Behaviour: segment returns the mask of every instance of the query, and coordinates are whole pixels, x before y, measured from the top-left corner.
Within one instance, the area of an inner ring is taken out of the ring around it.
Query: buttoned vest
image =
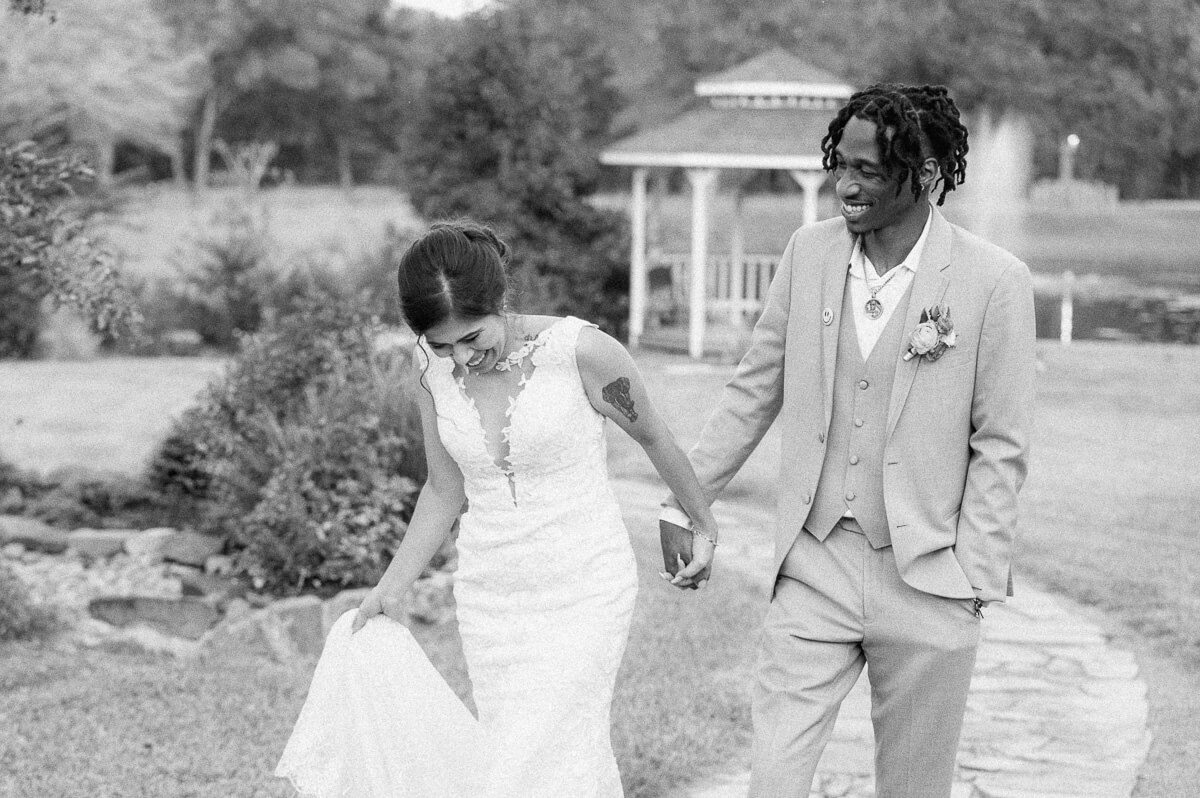
[[[906,336],[903,326],[912,286],[904,294],[866,360],[862,357],[856,330],[852,292],[847,284],[841,315],[833,388],[833,404],[826,451],[812,509],[804,527],[820,540],[824,540],[847,511],[852,512],[873,548],[883,548],[891,543],[884,499],[883,476],[886,425],[898,357]]]

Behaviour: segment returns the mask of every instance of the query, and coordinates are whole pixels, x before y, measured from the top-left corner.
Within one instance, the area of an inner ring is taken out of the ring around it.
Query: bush
[[[54,628],[56,619],[53,613],[45,608],[33,604],[29,597],[27,588],[8,565],[0,561],[0,641],[4,641],[27,638],[45,634]]]
[[[27,496],[24,513],[58,527],[70,529],[84,527],[94,528],[115,527],[145,528],[167,523],[164,504],[145,480],[118,473],[109,473],[80,468],[70,468],[52,472],[44,477],[30,477],[23,486]]]
[[[149,466],[151,484],[181,505],[194,508],[197,528],[228,538],[240,570],[272,593],[288,594],[335,585],[366,585],[376,581],[403,536],[418,486],[425,476],[417,413],[405,387],[410,354],[406,347],[377,354],[371,345],[377,330],[354,297],[337,293],[316,279],[293,296],[288,310],[259,334],[247,338],[221,383],[210,387],[199,406],[180,418]]]
[[[69,529],[82,527],[103,528],[142,528],[169,524],[173,520],[167,516],[168,507],[151,485],[145,480],[118,473],[111,473],[78,467],[62,468],[45,475],[19,469],[0,459],[0,513],[18,513],[39,519],[54,526]]]
[[[72,305],[84,313],[94,330],[114,335],[136,332],[141,320],[131,295],[114,268],[114,257],[86,236],[83,222],[66,211],[76,183],[91,179],[91,171],[78,159],[44,154],[35,143],[25,142],[15,145],[0,145],[0,357],[33,357],[41,324],[43,300]]]
[[[210,229],[195,239],[192,249],[176,255],[176,266],[183,278],[180,288],[161,283],[156,289],[156,302],[164,318],[156,318],[156,328],[187,328],[196,331],[206,345],[226,350],[234,349],[239,335],[253,333],[262,326],[274,280],[273,263],[275,248],[270,238],[264,217],[248,205],[236,205],[217,214]]]
[[[240,552],[236,562],[260,585],[274,592],[296,591],[305,586],[374,584],[381,576],[404,533],[419,486],[411,476],[399,476],[395,469],[404,467],[411,435],[402,435],[398,425],[380,417],[388,408],[375,393],[397,383],[396,368],[407,368],[407,359],[399,358],[381,368],[370,361],[338,366],[353,371],[369,370],[375,373],[343,374],[325,392],[307,391],[305,404],[285,426],[262,418],[262,428],[269,432],[268,456],[275,466],[252,511],[232,528],[232,540]]]

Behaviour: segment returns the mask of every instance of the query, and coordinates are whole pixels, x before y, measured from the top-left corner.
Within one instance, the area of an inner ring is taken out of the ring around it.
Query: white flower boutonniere
[[[930,361],[935,361],[943,355],[948,348],[955,345],[957,336],[950,315],[950,310],[948,306],[940,304],[931,308],[922,310],[919,323],[909,336],[909,347],[903,358],[906,362],[915,356],[921,356]]]

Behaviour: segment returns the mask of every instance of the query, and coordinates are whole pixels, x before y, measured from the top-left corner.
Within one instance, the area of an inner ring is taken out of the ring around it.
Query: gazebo
[[[683,168],[690,184],[692,204],[690,257],[686,269],[688,320],[687,350],[694,359],[704,355],[706,319],[714,295],[709,286],[709,207],[720,170],[785,170],[803,189],[803,225],[817,221],[817,196],[826,179],[819,144],[836,109],[853,93],[853,87],[777,48],[694,84],[696,95],[708,103],[688,110],[661,126],[641,131],[611,145],[599,155],[603,165],[632,167],[632,196],[630,208],[632,229],[629,344],[637,346],[645,331],[647,304],[647,186],[650,169]],[[735,213],[727,272],[714,273],[714,283],[721,285],[731,316],[758,309],[769,275],[762,279],[763,264],[746,262],[741,233],[741,191],[735,197]]]

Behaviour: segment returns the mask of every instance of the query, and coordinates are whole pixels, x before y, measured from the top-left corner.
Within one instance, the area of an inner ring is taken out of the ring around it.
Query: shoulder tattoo
[[[619,410],[630,422],[636,421],[638,417],[630,391],[631,382],[627,377],[620,377],[602,388],[602,399]]]

